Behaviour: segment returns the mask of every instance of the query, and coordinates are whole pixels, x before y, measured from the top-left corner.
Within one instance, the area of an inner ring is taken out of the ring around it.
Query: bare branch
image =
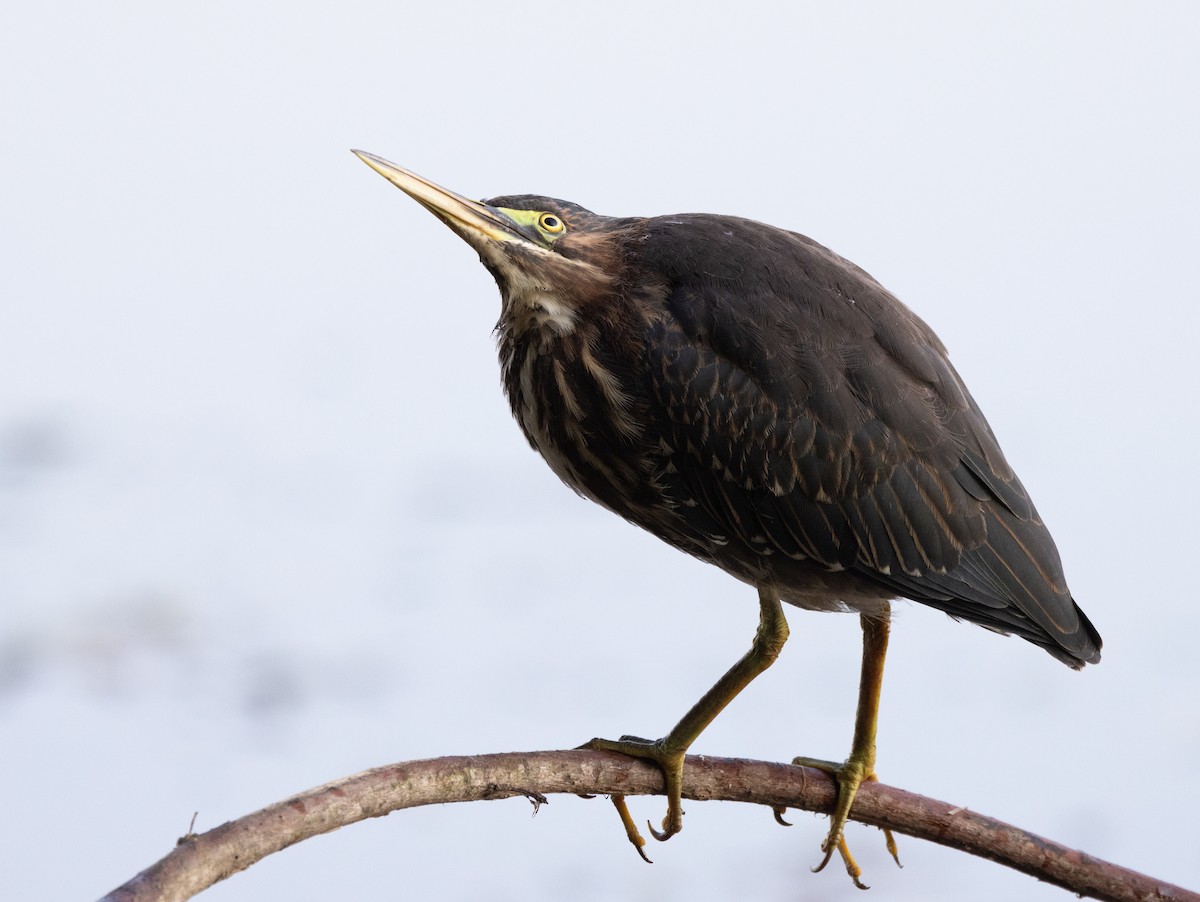
[[[586,749],[430,759],[382,766],[318,787],[203,833],[184,836],[170,854],[103,898],[102,902],[182,902],[215,883],[292,844],[367,818],[382,816],[396,810],[427,805],[525,796],[539,803],[553,793],[646,795],[663,793],[662,774],[653,764],[620,755]],[[861,786],[850,815],[854,820],[921,838],[998,862],[1078,894],[1105,900],[1200,902],[1200,895],[1070,849],[991,818],[872,781]],[[835,787],[829,775],[813,769],[751,760],[688,756],[684,796],[689,799],[734,801],[828,812],[834,803]]]

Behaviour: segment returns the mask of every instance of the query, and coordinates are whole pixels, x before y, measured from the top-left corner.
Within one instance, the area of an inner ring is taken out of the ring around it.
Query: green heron
[[[851,752],[844,763],[794,759],[834,774],[839,790],[818,871],[837,849],[856,885],[860,874],[842,834],[858,786],[875,778],[875,734],[892,599],[906,597],[1000,633],[1019,635],[1073,668],[1100,661],[1101,637],[1071,596],[1053,540],[935,333],[865,271],[803,235],[738,217],[700,214],[615,218],[596,214],[574,203],[527,194],[474,202],[372,154],[355,151],[364,162],[430,211],[470,245],[497,281],[503,304],[496,329],[504,387],[515,418],[531,445],[570,488],[699,559],[757,588],[761,619],[750,650],[660,739],[594,739],[585,745],[653,760],[664,771],[668,808],[657,838],[664,841],[682,828],[681,793],[685,751],[724,707],[777,657],[789,633],[780,601],[805,609],[858,612],[863,632],[862,674]],[[614,798],[631,841],[644,844],[621,797]]]

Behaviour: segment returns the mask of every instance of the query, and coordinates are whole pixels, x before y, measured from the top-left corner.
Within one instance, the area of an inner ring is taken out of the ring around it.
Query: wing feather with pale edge
[[[690,216],[651,220],[644,251],[666,276],[665,316],[651,328],[645,348],[652,392],[665,414],[662,428],[680,461],[676,465],[703,515],[753,549],[847,570],[960,618],[1032,640],[1072,666],[1099,660],[1100,637],[1069,594],[1055,544],[933,331],[866,273],[805,237],[741,219]],[[686,260],[668,253],[671,229],[699,230],[693,245],[722,240],[720,260]]]

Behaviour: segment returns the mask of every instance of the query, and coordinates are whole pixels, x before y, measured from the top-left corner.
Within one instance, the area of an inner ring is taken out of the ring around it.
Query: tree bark
[[[554,793],[643,795],[663,793],[662,773],[653,764],[617,754],[586,750],[570,750],[438,758],[383,766],[323,785],[202,833],[183,836],[170,854],[104,897],[100,902],[180,902],[285,847],[358,821],[409,807],[524,796],[539,805]],[[1111,864],[985,816],[876,782],[862,784],[850,813],[852,820],[925,839],[997,862],[1083,896],[1122,902],[1161,900],[1200,902],[1199,894]],[[829,775],[815,769],[753,760],[687,756],[684,798],[703,801],[722,800],[829,813],[835,801],[835,786]]]

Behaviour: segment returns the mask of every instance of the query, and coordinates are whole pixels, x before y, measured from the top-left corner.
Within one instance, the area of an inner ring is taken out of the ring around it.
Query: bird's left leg
[[[882,614],[861,614],[860,618],[863,632],[863,657],[854,735],[850,756],[841,764],[802,757],[794,758],[793,764],[814,767],[828,772],[837,779],[838,793],[829,831],[821,847],[825,857],[814,870],[819,872],[829,862],[834,851],[839,852],[850,876],[858,888],[868,888],[860,882],[861,871],[847,847],[843,831],[860,784],[877,779],[875,773],[876,737],[879,705],[890,624],[890,606],[885,603]],[[897,848],[891,831],[884,828],[887,849],[899,865]]]
[[[775,661],[789,635],[778,592],[772,586],[759,586],[760,621],[751,649],[720,678],[717,682],[684,716],[665,738],[653,741],[625,735],[619,740],[593,739],[580,747],[618,752],[655,761],[664,771],[668,809],[660,832],[649,827],[656,840],[665,841],[682,829],[681,795],[684,760],[687,749],[720,712],[756,677]],[[641,848],[644,843],[629,814],[623,796],[612,796],[630,839],[644,859]]]

